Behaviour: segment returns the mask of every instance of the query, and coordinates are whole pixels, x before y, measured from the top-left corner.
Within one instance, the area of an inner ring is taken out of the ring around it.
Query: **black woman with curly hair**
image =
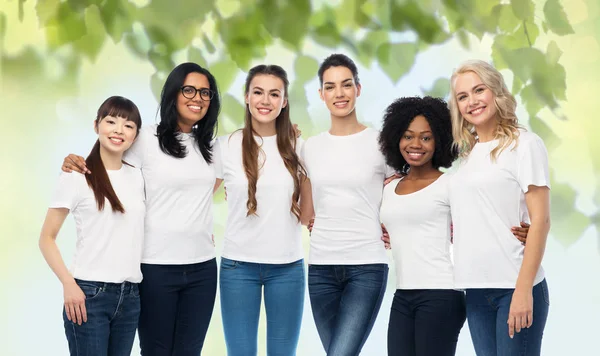
[[[386,110],[379,139],[381,149],[386,159],[387,164],[398,171],[409,171],[406,175],[389,183],[384,189],[380,216],[390,236],[396,273],[396,290],[392,304],[388,332],[388,355],[441,356],[450,356],[455,354],[459,333],[466,319],[465,297],[463,292],[454,289],[453,263],[451,257],[451,220],[448,188],[449,174],[441,173],[440,168],[449,168],[457,157],[457,152],[453,147],[452,127],[448,106],[443,100],[426,96],[401,98],[393,102]]]

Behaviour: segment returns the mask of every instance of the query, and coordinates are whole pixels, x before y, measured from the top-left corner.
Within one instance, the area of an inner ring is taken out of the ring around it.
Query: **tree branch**
[[[525,33],[530,49],[532,46],[532,45],[528,30],[526,25],[526,21],[524,19],[523,22],[524,33]]]

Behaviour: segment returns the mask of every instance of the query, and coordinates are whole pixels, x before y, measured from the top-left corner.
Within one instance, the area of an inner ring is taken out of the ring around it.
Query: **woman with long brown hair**
[[[71,355],[125,355],[131,352],[140,313],[139,284],[142,279],[140,267],[144,226],[144,183],[140,170],[122,161],[124,152],[129,148],[137,137],[142,123],[138,109],[132,101],[122,97],[115,96],[107,99],[98,110],[93,126],[99,137],[85,162],[94,172],[87,175],[61,173],[44,222],[39,242],[39,246],[46,261],[63,285],[64,295],[64,325]],[[70,270],[66,267],[55,241],[63,223],[69,213],[73,214],[77,231],[77,246]]]
[[[302,141],[298,139],[290,119],[288,97],[288,81],[286,72],[278,65],[258,65],[248,72],[245,85],[245,123],[242,129],[218,138],[215,147],[216,160],[221,166],[216,167],[217,177],[223,180],[227,191],[228,215],[224,238],[224,244],[220,267],[220,294],[222,317],[228,356],[251,356],[257,354],[257,335],[263,287],[267,322],[267,355],[295,355],[298,341],[303,310],[305,286],[299,203],[301,186],[305,176],[298,154]]]

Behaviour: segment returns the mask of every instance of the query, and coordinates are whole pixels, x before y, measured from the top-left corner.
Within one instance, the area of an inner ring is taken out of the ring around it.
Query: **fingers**
[[[85,301],[82,305],[81,303],[80,309],[81,307],[81,313],[83,318],[83,322],[87,322],[87,311],[85,305]]]
[[[529,312],[531,313],[528,313],[527,318],[527,322],[526,327],[528,328],[532,326],[533,320],[533,312]]]
[[[79,325],[81,325],[83,320],[83,317],[81,311],[81,305],[77,304],[74,307],[76,318],[76,323]]]
[[[520,226],[523,228],[524,228],[528,229],[530,226],[531,225],[525,222],[520,222]]]
[[[514,337],[515,325],[515,321],[516,321],[515,317],[511,314],[509,314],[509,317],[507,322],[508,324],[508,331],[509,337],[512,339]]]
[[[67,168],[83,174],[88,174],[92,172],[87,168],[85,160],[83,157],[74,155],[69,155],[65,161]]]
[[[72,305],[70,304],[65,303],[64,308],[65,306],[65,313],[69,321],[73,321],[72,318],[74,316],[74,312],[72,308]]]

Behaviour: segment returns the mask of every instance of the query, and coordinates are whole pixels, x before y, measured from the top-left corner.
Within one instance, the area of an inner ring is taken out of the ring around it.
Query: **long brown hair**
[[[100,153],[100,144],[98,139],[86,159],[86,165],[92,173],[84,175],[88,185],[94,194],[98,210],[102,211],[104,208],[105,199],[107,199],[111,205],[113,212],[117,212],[124,213],[125,211],[112,186],[105,167],[102,161]],[[119,96],[112,96],[105,100],[98,110],[95,122],[97,126],[106,116],[122,117],[135,123],[137,128],[136,138],[142,124],[141,117],[137,106],[129,99]]]
[[[294,183],[294,189],[290,211],[300,220],[300,208],[299,204],[300,192],[301,176],[306,174],[304,168],[301,164],[296,151],[296,134],[290,119],[289,101],[281,111],[275,122],[276,128],[278,150],[286,167],[293,179]],[[252,123],[252,117],[248,105],[246,105],[245,124],[242,130],[243,135],[242,140],[242,152],[243,164],[248,184],[247,216],[256,215],[257,207],[256,193],[259,170],[259,147],[253,135],[259,135],[253,130]],[[253,78],[258,75],[272,75],[282,80],[284,84],[284,98],[288,99],[288,91],[289,83],[286,72],[282,67],[275,65],[258,65],[249,70],[245,83],[245,95],[248,95],[250,84]]]

